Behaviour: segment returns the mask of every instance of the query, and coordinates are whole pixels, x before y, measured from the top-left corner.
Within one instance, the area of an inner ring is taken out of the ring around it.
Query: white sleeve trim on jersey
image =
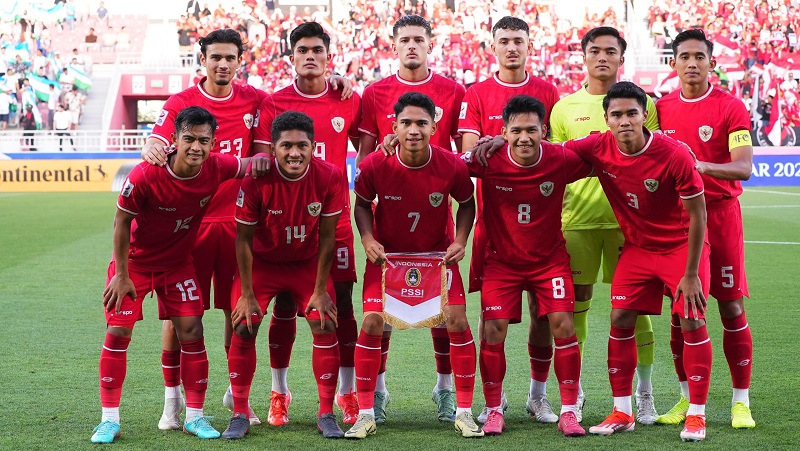
[[[255,140],[254,138],[253,142],[255,143],[264,144],[272,144],[272,142],[271,141],[259,140]]]
[[[371,132],[360,127],[357,129],[361,132],[376,138],[378,137],[377,135]]]
[[[683,199],[686,200],[694,198],[704,194],[704,190],[699,191],[701,192],[692,195],[686,196],[680,196],[682,200]]]
[[[471,133],[476,135],[480,137],[481,135],[479,131],[472,129],[464,128],[460,128],[459,127],[458,132],[462,134],[465,133]]]
[[[471,199],[475,196],[471,194],[468,198],[462,201],[456,200],[459,204],[467,202],[471,200]]]
[[[138,212],[135,212],[122,207],[118,202],[117,205],[117,206],[120,210],[135,216],[136,215],[138,215]]]
[[[152,137],[160,140],[169,146],[170,144],[169,140],[162,136],[154,133],[151,133],[150,137]]]
[[[355,192],[356,196],[367,202],[371,202],[370,203],[375,199],[368,199],[365,197],[361,195],[354,189],[354,194]]]
[[[237,217],[234,217],[235,221],[244,225],[247,225],[252,226],[257,225],[258,221],[252,222],[246,221],[241,219]]]
[[[326,217],[334,216],[340,214],[344,210],[338,210],[338,211],[325,214],[326,213],[321,214],[321,216]]]

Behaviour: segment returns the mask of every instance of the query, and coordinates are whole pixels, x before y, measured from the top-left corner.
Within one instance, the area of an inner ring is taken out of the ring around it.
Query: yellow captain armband
[[[751,136],[749,130],[741,130],[734,132],[729,135],[729,141],[728,145],[729,147],[729,151],[742,146],[752,145],[752,141]]]

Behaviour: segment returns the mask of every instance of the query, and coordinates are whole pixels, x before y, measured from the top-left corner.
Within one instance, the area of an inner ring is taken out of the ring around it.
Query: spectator
[[[86,103],[86,98],[78,90],[77,86],[73,86],[71,91],[66,94],[65,101],[68,110],[71,115],[71,129],[75,130],[80,122],[82,110],[82,106]]]
[[[193,16],[197,20],[199,20],[201,11],[199,3],[197,0],[189,0],[186,7],[186,16]]]
[[[85,37],[83,41],[87,44],[96,44],[98,40],[98,36],[95,33],[95,29],[90,27],[89,32]]]
[[[11,64],[10,68],[18,74],[23,74],[28,71],[29,67],[30,67],[30,63],[23,61],[21,56],[18,53],[15,58],[15,61]]]
[[[117,35],[116,42],[116,49],[122,51],[129,50],[130,46],[130,35],[126,29],[123,25]]]
[[[24,111],[21,116],[19,121],[24,131],[22,141],[23,150],[36,151],[34,134],[37,129],[36,119],[33,110],[33,105],[27,104]]]
[[[62,72],[58,78],[58,80],[61,85],[62,92],[65,93],[69,92],[72,90],[74,82],[74,77],[67,67],[65,67]]]
[[[7,59],[6,48],[1,46],[1,43],[0,45],[0,77],[4,77],[8,69]]]
[[[103,50],[107,49],[111,49],[111,51],[115,51],[117,42],[117,36],[112,26],[109,26],[106,31],[101,38],[101,44],[100,49]]]
[[[75,151],[74,142],[70,130],[72,127],[71,114],[65,110],[63,105],[59,103],[57,106],[57,111],[54,116],[53,123],[54,129],[59,139],[59,151],[63,151],[63,146],[64,136],[68,137],[71,146]]]
[[[11,91],[7,89],[2,89],[0,92],[0,130],[5,131],[7,128],[9,121],[10,109],[13,102],[11,95],[10,96]]]
[[[49,129],[54,129],[54,118],[56,111],[56,106],[60,104],[58,101],[58,96],[55,90],[55,86],[51,84],[48,87],[48,96],[47,105],[48,111],[47,122],[42,128]]]
[[[103,1],[100,1],[98,9],[97,8],[97,13],[98,23],[103,23],[104,21],[106,25],[108,24],[109,14],[108,16],[108,11],[105,6]]]
[[[198,68],[196,71],[195,75],[192,80],[192,85],[199,85],[202,79],[205,75],[203,73],[202,68]]]

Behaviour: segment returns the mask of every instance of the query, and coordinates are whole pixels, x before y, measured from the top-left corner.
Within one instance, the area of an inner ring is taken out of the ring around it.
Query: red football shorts
[[[382,267],[367,261],[363,282],[363,290],[362,295],[364,312],[383,312],[382,291]],[[460,274],[458,264],[447,266],[448,280],[448,305],[465,305],[466,301],[463,282]]]
[[[553,312],[574,312],[574,290],[569,260],[540,266],[522,266],[506,264],[493,258],[488,258],[485,266],[481,296],[481,307],[484,320],[501,319],[509,319],[512,324],[521,322],[523,291],[530,291],[535,293],[538,317],[542,318]]]
[[[200,290],[203,296],[205,308],[210,309],[211,289],[212,278],[214,287],[214,307],[218,309],[229,309],[233,279],[238,272],[235,249],[236,229],[235,221],[225,222],[201,223],[199,228],[193,255],[194,265],[196,270]]]
[[[137,297],[136,301],[127,295],[123,300],[120,314],[116,314],[115,309],[105,313],[107,325],[132,328],[136,322],[143,319],[142,307],[145,297],[152,292],[156,292],[157,298],[159,319],[165,320],[173,317],[202,316],[204,312],[202,296],[197,283],[194,267],[189,263],[174,269],[163,272],[154,272],[138,270],[134,265],[129,265],[129,275],[135,287]],[[106,287],[116,273],[115,261],[111,261],[108,267]]]
[[[354,236],[349,212],[349,208],[346,208],[339,217],[335,235],[336,242],[335,243],[334,258],[331,270],[331,277],[334,282],[357,282],[357,277],[355,265],[354,244]]]
[[[685,273],[688,250],[688,244],[670,253],[659,253],[646,250],[636,246],[624,244],[612,283],[611,292],[612,308],[636,310],[643,314],[661,315],[664,295],[674,294],[678,284]],[[705,298],[708,299],[709,278],[709,245],[704,245],[698,272]],[[684,317],[683,295],[672,303],[671,313]],[[699,317],[704,318],[702,312]]]
[[[710,260],[710,271],[711,275],[710,294],[719,301],[726,302],[749,296],[748,288],[745,271],[742,216],[738,198],[717,208],[712,204],[708,209],[707,218],[708,239],[711,247]]]
[[[304,312],[313,294],[316,281],[318,261],[316,257],[307,260],[291,262],[266,262],[254,256],[252,277],[254,288],[254,293],[264,314],[271,301],[278,293],[288,292],[296,303],[298,316],[306,316]],[[236,303],[241,295],[241,288],[240,277],[237,271],[233,284],[231,309],[235,308]],[[335,305],[336,299],[332,280],[328,279],[327,291]],[[321,319],[318,310],[312,310],[306,318],[311,319]],[[255,315],[252,322],[261,322]]]

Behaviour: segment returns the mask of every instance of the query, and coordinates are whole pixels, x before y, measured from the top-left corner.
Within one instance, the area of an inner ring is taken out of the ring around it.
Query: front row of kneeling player
[[[241,293],[233,309],[234,334],[228,359],[233,399],[233,416],[223,438],[243,438],[249,430],[249,392],[256,364],[255,336],[271,297],[282,291],[290,291],[308,320],[313,334],[312,366],[319,393],[318,430],[326,437],[364,438],[375,433],[374,390],[380,362],[383,325],[380,266],[388,252],[445,252],[444,261],[452,271],[447,320],[457,404],[454,426],[465,438],[501,434],[505,427],[501,397],[505,366],[504,343],[509,323],[521,322],[523,290],[535,292],[536,305],[532,314],[549,321],[555,343],[554,364],[563,403],[558,428],[566,436],[586,435],[575,414],[581,359],[573,324],[574,295],[568,256],[561,231],[561,201],[566,185],[595,171],[627,238],[612,287],[612,313],[608,363],[614,401],[613,413],[589,432],[602,435],[633,429],[631,394],[637,352],[632,330],[638,313],[660,314],[664,285],[675,300],[671,313],[679,316],[687,346],[684,358],[689,380],[690,408],[681,439],[702,440],[705,435],[705,407],[711,363],[711,347],[703,317],[709,277],[703,185],[691,154],[678,142],[645,130],[646,94],[634,84],[622,82],[613,86],[603,103],[610,131],[557,145],[545,142],[544,105],[528,95],[512,98],[503,112],[505,146],[483,166],[467,152],[462,158],[428,143],[436,129],[434,104],[428,96],[410,91],[396,103],[394,129],[400,143],[396,155],[372,154],[363,161],[355,178],[355,217],[368,260],[364,278],[364,317],[355,355],[359,416],[351,429],[343,433],[332,413],[339,365],[335,297],[329,277],[338,217],[346,205],[346,181],[340,169],[313,157],[314,125],[304,113],[286,112],[273,121],[274,158],[255,157],[251,166],[254,176],[244,179],[237,201],[237,255]],[[114,232],[114,255],[104,296],[108,329],[100,361],[100,388],[103,417],[91,441],[104,444],[119,436],[119,402],[125,373],[126,351],[134,323],[141,319],[141,300],[152,290],[158,294],[159,318],[173,320],[181,343],[181,369],[187,404],[184,430],[201,438],[220,437],[202,412],[208,373],[201,321],[203,303],[196,291],[190,249],[206,204],[223,180],[243,176],[249,161],[209,154],[214,139],[215,119],[200,107],[189,107],[176,118],[175,151],[164,168],[142,163],[134,169],[120,194]],[[471,176],[483,179],[484,218],[489,238],[481,306],[485,323],[479,361],[488,416],[482,428],[475,423],[471,412],[477,354],[466,315],[464,289],[458,268],[475,215]],[[447,202],[432,202],[431,194],[449,196],[459,203],[454,238],[447,231],[450,212]],[[690,218],[688,225],[680,219],[684,208]],[[372,201],[380,198],[373,214]]]

